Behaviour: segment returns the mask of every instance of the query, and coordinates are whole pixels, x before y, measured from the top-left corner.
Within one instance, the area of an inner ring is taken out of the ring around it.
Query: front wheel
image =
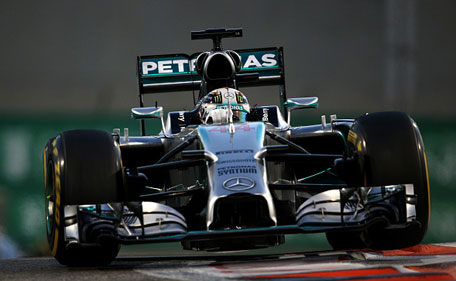
[[[394,228],[386,229],[380,225],[362,232],[354,232],[347,235],[337,235],[338,233],[327,234],[328,240],[333,247],[340,249],[350,245],[364,246],[374,249],[393,249],[409,247],[420,243],[424,237],[429,224],[430,206],[430,195],[427,162],[422,137],[416,124],[407,114],[400,112],[379,112],[358,117],[349,132],[348,154],[356,158],[363,178],[358,180],[365,186],[380,186],[402,184],[413,184],[414,187],[416,219],[420,226],[407,228]]]
[[[63,265],[92,265],[109,264],[116,256],[121,246],[113,239],[106,239],[102,241],[82,241],[87,243],[81,246],[82,215],[78,210],[78,204],[99,204],[118,201],[122,199],[123,181],[123,174],[119,149],[113,141],[111,135],[107,132],[91,130],[64,131],[46,145],[44,152],[45,200],[45,214],[47,235],[51,253]]]

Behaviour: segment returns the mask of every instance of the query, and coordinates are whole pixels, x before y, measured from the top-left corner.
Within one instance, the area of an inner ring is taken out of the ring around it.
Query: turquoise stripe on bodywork
[[[209,142],[209,138],[207,130],[207,128],[200,126],[198,128],[198,133],[200,137],[201,141],[203,144],[204,146],[204,144]]]
[[[263,145],[264,139],[265,130],[265,126],[264,123],[260,122],[256,122],[253,124],[257,125],[257,133],[256,137],[257,143],[261,143],[259,144]]]

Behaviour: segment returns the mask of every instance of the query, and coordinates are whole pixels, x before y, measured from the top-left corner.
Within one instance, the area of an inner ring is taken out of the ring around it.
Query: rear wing
[[[150,56],[137,56],[137,69],[140,100],[140,106],[143,106],[143,94],[170,92],[199,90],[201,83],[201,77],[196,71],[194,64],[199,53],[191,55],[181,54],[177,54]],[[235,50],[241,57],[241,69],[238,74],[240,78],[244,75],[257,73],[259,77],[254,79],[237,79],[237,87],[244,87],[257,86],[280,85],[280,102],[282,103],[286,101],[285,90],[284,71],[283,48],[279,48],[267,48]]]

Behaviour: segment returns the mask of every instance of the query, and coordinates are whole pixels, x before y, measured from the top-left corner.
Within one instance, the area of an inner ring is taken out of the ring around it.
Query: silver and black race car
[[[317,108],[317,97],[286,98],[285,86],[283,48],[223,50],[220,43],[224,37],[242,37],[242,29],[210,29],[192,32],[192,39],[213,39],[212,51],[190,55],[180,54],[137,57],[140,107],[131,109],[132,118],[140,120],[141,136],[131,136],[116,129],[111,133],[95,130],[74,130],[62,132],[46,144],[44,151],[45,207],[47,234],[51,252],[60,263],[67,265],[107,264],[115,259],[121,244],[130,244],[180,241],[184,249],[214,251],[262,248],[282,244],[286,234],[325,232],[328,240],[334,249],[360,248],[385,249],[405,247],[421,243],[429,223],[429,184],[425,151],[418,127],[407,114],[400,112],[370,113],[354,119],[338,119],[333,114],[327,121],[324,115],[320,125],[290,126],[291,112],[298,109]],[[165,123],[162,107],[144,107],[144,94],[177,91],[199,91],[199,97],[192,111],[169,112]],[[280,104],[250,107],[246,96],[238,88],[278,84]],[[162,129],[159,135],[147,135],[146,119],[155,119],[161,122]]]

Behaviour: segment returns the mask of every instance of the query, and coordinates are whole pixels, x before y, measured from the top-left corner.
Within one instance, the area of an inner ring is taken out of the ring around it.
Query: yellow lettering
[[[61,190],[61,184],[59,176],[58,178],[57,176],[55,181],[56,193],[56,220],[58,224],[59,222],[59,218],[61,217],[57,217],[57,214],[60,215],[57,210],[59,209],[60,205],[61,201],[60,203],[61,198],[60,194]]]
[[[356,141],[358,137],[357,134],[350,130],[348,134],[348,136],[347,140],[354,145],[356,145]]]
[[[55,228],[54,236],[54,240],[52,250],[52,255],[55,256],[56,256],[57,249],[58,243],[58,237],[59,233],[58,228]]]
[[[58,163],[54,163],[54,171],[57,177],[60,176],[60,167]]]
[[[52,250],[52,255],[55,256],[57,251],[60,221],[61,214],[60,213],[60,205],[61,195],[60,197],[61,190],[60,171],[59,166],[55,164],[55,186],[56,190],[55,207],[55,221],[54,236],[54,240]]]
[[[58,208],[57,207],[59,206],[56,206],[55,215],[55,220],[57,225],[60,225],[60,212]]]
[[[60,176],[61,172],[60,170],[60,166],[58,162],[55,162],[54,165],[55,190],[55,212],[54,216],[55,220],[54,235],[54,239],[52,248],[51,252],[53,256],[56,256],[58,246],[59,234],[60,219],[61,215],[60,213],[61,195],[61,183]],[[56,147],[56,139],[53,140],[52,144],[54,148],[52,152],[56,159],[59,159],[59,155],[58,151]],[[45,162],[45,167],[46,167],[46,163]],[[46,172],[46,168],[45,169],[45,174]]]
[[[362,146],[361,141],[362,140],[358,141],[357,149],[360,153],[362,150]]]
[[[44,184],[46,188],[47,182],[47,156],[46,158],[47,152],[47,147],[46,147],[43,152],[43,163],[44,179]]]

